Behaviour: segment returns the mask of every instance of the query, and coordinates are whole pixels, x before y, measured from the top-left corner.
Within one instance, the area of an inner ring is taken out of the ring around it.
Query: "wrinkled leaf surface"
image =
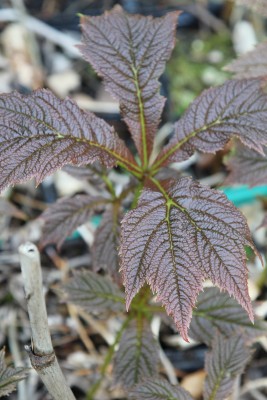
[[[126,388],[132,387],[146,378],[155,376],[157,374],[158,362],[159,364],[158,348],[157,344],[148,325],[144,322],[135,321],[125,330],[121,339],[119,348],[116,354],[114,365],[114,372],[115,380],[121,383]]]
[[[135,400],[193,400],[192,396],[184,389],[178,386],[174,386],[170,384],[167,380],[159,378],[155,379],[152,378],[145,381],[145,382],[141,383],[134,388],[130,393],[130,399]]]
[[[167,146],[160,153],[156,162],[160,165],[165,165],[171,162],[186,160],[195,150],[199,150],[203,152],[213,153],[223,148],[229,139],[234,136],[238,137],[244,145],[257,151],[263,153],[263,149],[262,145],[267,143],[266,127],[267,123],[267,94],[262,89],[262,81],[257,79],[239,80],[228,81],[221,86],[209,89],[203,92],[191,105],[180,120],[174,126],[174,135]]]
[[[267,324],[263,321],[256,319],[254,324],[251,323],[245,310],[232,298],[226,293],[221,292],[216,288],[206,288],[203,293],[200,293],[196,306],[196,308],[193,313],[193,317],[190,325],[189,336],[198,341],[205,343],[210,346],[214,338],[218,332],[227,337],[231,337],[234,333],[241,334],[248,339],[252,339],[267,334]]]
[[[85,223],[89,221],[88,220],[96,210],[103,208],[103,206],[109,202],[109,200],[100,196],[80,195],[69,198],[63,198],[59,200],[47,209],[42,215],[45,222],[43,232],[42,247],[50,243],[56,243],[59,248],[62,245],[64,241],[76,228]]]
[[[127,307],[129,307],[132,299],[141,287],[147,282],[173,318],[178,329],[186,341],[188,337],[187,332],[192,313],[198,294],[201,290],[203,281],[208,278],[216,285],[232,294],[248,313],[253,321],[253,313],[248,292],[246,258],[244,248],[245,244],[253,247],[248,227],[244,217],[222,193],[203,186],[189,178],[181,178],[180,180],[169,185],[164,194],[146,189],[141,196],[137,208],[127,213],[122,222],[122,242],[120,252],[122,263],[123,280],[126,288]]]
[[[79,47],[85,59],[90,62],[99,75],[103,78],[107,88],[113,96],[119,100],[122,114],[132,134],[137,148],[140,154],[145,157],[145,152],[150,153],[152,148],[152,141],[155,135],[165,101],[159,94],[159,84],[158,79],[164,70],[165,64],[169,58],[174,45],[174,35],[179,12],[172,12],[161,18],[146,17],[127,14],[118,6],[103,15],[95,17],[82,17],[81,21],[83,34],[82,43]]]
[[[205,381],[204,392],[204,400],[219,400],[226,399],[232,391],[234,380],[235,377],[243,372],[250,357],[250,351],[244,343],[243,339],[240,335],[236,335],[229,339],[225,339],[221,335],[216,334],[212,349],[206,356],[205,365],[205,369],[207,373],[207,377]]]
[[[1,172],[0,181],[0,191],[11,184],[22,182],[34,177],[39,184],[46,176],[51,174],[56,170],[67,164],[81,165],[97,161],[104,165],[111,167],[119,161],[126,159],[133,160],[124,144],[115,133],[113,128],[109,126],[106,122],[90,113],[80,110],[74,101],[69,99],[60,100],[48,90],[42,89],[36,91],[29,95],[22,95],[16,92],[0,95],[0,168]]]

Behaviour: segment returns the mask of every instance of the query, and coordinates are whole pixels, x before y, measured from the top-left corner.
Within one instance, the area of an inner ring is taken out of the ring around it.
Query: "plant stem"
[[[87,400],[93,400],[95,394],[99,388],[105,375],[107,369],[111,361],[117,345],[120,342],[122,334],[130,322],[132,318],[128,317],[123,323],[120,329],[117,333],[114,342],[109,348],[103,364],[101,367],[100,372],[100,378],[96,381],[87,394]]]
[[[32,334],[32,346],[24,346],[29,355],[32,366],[37,372],[53,399],[58,400],[76,400],[66,381],[58,363],[52,344],[51,338],[48,325],[46,308],[42,285],[42,278],[39,252],[37,248],[34,244],[27,242],[19,247],[20,259],[21,267],[30,322]]]

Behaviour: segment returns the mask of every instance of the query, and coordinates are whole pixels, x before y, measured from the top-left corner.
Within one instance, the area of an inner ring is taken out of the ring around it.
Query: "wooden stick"
[[[39,252],[37,248],[34,244],[27,242],[19,247],[20,260],[29,316],[32,333],[32,346],[24,346],[29,355],[32,366],[37,372],[53,399],[58,400],[75,400],[73,393],[67,384],[59,365],[53,348],[47,320],[47,315],[45,302],[42,285],[42,278]]]

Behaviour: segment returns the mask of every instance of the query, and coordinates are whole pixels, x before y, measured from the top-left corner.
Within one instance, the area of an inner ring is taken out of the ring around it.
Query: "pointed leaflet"
[[[225,339],[221,335],[216,334],[212,349],[206,356],[205,365],[205,369],[207,373],[207,377],[205,381],[204,392],[204,400],[219,400],[226,399],[232,391],[234,380],[235,377],[243,372],[248,361],[249,361],[251,352],[246,346],[243,339],[239,334],[229,339]]]
[[[161,151],[155,163],[155,167],[166,165],[172,162],[181,161],[188,158],[196,149],[204,152],[213,153],[223,148],[226,143],[232,136],[236,136],[247,146],[259,152],[263,152],[262,145],[267,143],[266,127],[267,123],[267,94],[262,89],[262,81],[257,79],[239,80],[228,81],[222,86],[206,90],[193,102],[184,115],[174,126],[174,135],[167,146]]]
[[[262,156],[254,151],[250,149],[245,148],[242,146],[238,146],[235,154],[227,160],[226,164],[230,172],[224,183],[227,184],[239,183],[243,184],[247,184],[251,186],[259,185],[263,184],[267,184],[267,150],[265,146],[264,151],[265,156]]]
[[[11,184],[21,182],[36,176],[37,184],[48,175],[66,164],[74,164],[78,165],[91,163],[97,161],[109,167],[117,163],[127,164],[133,159],[124,144],[117,136],[112,127],[92,114],[79,109],[75,102],[69,99],[60,100],[48,90],[38,90],[29,95],[25,96],[18,93],[4,94],[0,96],[0,168],[1,172],[0,181],[0,190]]]
[[[145,164],[147,163],[147,157],[151,151],[154,137],[157,129],[164,104],[164,99],[159,94],[159,84],[158,79],[164,70],[165,64],[169,58],[174,45],[174,35],[179,12],[172,12],[161,18],[155,19],[148,17],[127,15],[120,7],[116,6],[110,11],[101,16],[95,17],[82,17],[83,44],[79,47],[85,59],[90,62],[99,75],[103,78],[107,88],[113,96],[119,100],[122,114],[132,134],[137,148],[142,157]]]
[[[64,198],[59,200],[47,209],[42,215],[42,217],[45,221],[43,232],[42,247],[50,243],[56,243],[59,248],[62,245],[67,236],[69,236],[76,228],[89,221],[87,220],[92,216],[93,212],[100,209],[110,201],[108,199],[100,196],[81,195],[77,195],[71,198]]]
[[[159,378],[155,379],[151,378],[137,385],[130,393],[130,399],[133,400],[193,400],[192,395],[184,389],[178,386],[174,386],[170,384],[167,380]]]
[[[113,276],[118,283],[120,281],[119,268],[118,249],[119,245],[120,229],[121,213],[118,205],[114,204],[111,208],[107,209],[104,213],[100,224],[95,233],[94,243],[92,250],[92,254],[94,270],[97,271],[103,269]]]
[[[182,178],[176,182],[171,182],[167,190],[161,189],[162,193],[145,190],[141,196],[137,208],[127,213],[122,222],[121,249],[122,269],[123,279],[126,289],[127,308],[140,288],[147,282],[173,318],[183,338],[187,340],[187,332],[196,298],[202,287],[203,279],[210,278],[212,282],[235,297],[253,320],[253,313],[247,287],[247,272],[244,245],[253,246],[249,230],[244,217],[223,194],[218,191],[204,187],[188,178]]]
[[[91,271],[82,271],[84,272],[75,273],[73,278],[70,279],[67,283],[60,286],[66,296],[68,301],[82,308],[88,312],[107,312],[122,311],[124,308],[124,298],[117,285],[114,284],[110,279],[97,274]]]
[[[263,76],[267,76],[267,41],[260,44],[253,50],[243,55],[236,60],[235,60],[224,68],[227,71],[234,73],[235,78],[254,78]],[[267,1],[266,4],[267,7]]]
[[[121,383],[125,388],[129,388],[140,382],[146,378],[151,377],[156,375],[159,361],[158,351],[158,347],[156,342],[149,327],[145,321],[137,320],[129,326],[124,332],[120,342],[120,346],[116,354],[114,362],[114,372],[115,380]]]
[[[26,378],[26,377],[29,370],[30,369],[21,367],[15,368],[7,367],[4,358],[5,352],[4,349],[0,350],[0,397],[9,395],[9,394],[15,390],[16,390],[16,386],[18,382]]]
[[[203,293],[200,293],[196,306],[193,312],[193,317],[190,325],[189,336],[198,341],[211,345],[213,339],[218,332],[227,337],[231,337],[234,333],[241,334],[248,339],[252,339],[266,334],[267,330],[267,324],[263,321],[256,319],[254,324],[251,323],[246,312],[242,309],[235,299],[229,297],[227,293],[220,292],[218,288],[206,288]]]

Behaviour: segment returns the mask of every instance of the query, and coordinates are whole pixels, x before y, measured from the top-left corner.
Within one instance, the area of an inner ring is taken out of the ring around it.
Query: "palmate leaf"
[[[264,156],[262,156],[256,152],[250,149],[248,149],[242,146],[238,146],[234,155],[228,159],[226,163],[227,167],[230,172],[226,179],[224,183],[227,184],[239,183],[243,184],[247,184],[251,186],[259,185],[263,184],[267,184],[267,150],[265,146],[264,151]]]
[[[267,41],[260,44],[253,50],[243,55],[236,60],[235,60],[224,68],[227,71],[234,73],[235,78],[239,79],[242,78],[254,78],[263,76],[267,76]],[[267,4],[267,0],[265,8],[266,10]]]
[[[65,294],[68,301],[82,308],[88,312],[105,312],[124,311],[124,298],[117,285],[113,283],[110,279],[102,276],[91,271],[82,271],[74,274],[74,277],[72,278],[66,283],[60,286],[60,288]]]
[[[184,389],[178,386],[174,386],[164,379],[159,378],[155,379],[151,378],[137,385],[130,393],[130,399],[133,400],[193,400],[192,395]]]
[[[110,167],[119,162],[130,167],[131,161],[135,164],[134,160],[122,141],[118,138],[113,129],[107,123],[90,113],[80,110],[74,101],[69,99],[60,100],[48,90],[42,89],[24,97],[18,93],[4,94],[0,96],[0,168],[1,172],[0,179],[0,190],[11,184],[22,182],[35,177],[38,183],[51,173],[67,164],[81,165],[97,161],[108,167]]]
[[[214,284],[227,291],[231,295],[235,297],[248,313],[251,320],[253,320],[253,313],[248,292],[247,281],[246,255],[244,249],[245,245],[253,247],[248,227],[244,217],[222,193],[203,186],[189,178],[182,178],[178,181],[170,183],[166,189],[161,188],[162,193],[145,190],[141,196],[137,208],[127,213],[122,222],[122,242],[120,252],[122,263],[123,280],[126,288],[126,304],[128,309],[131,301],[140,288],[147,282],[173,318],[177,327],[184,339],[188,340],[187,332],[196,298],[202,287],[203,280],[210,278]]]
[[[110,200],[101,196],[81,195],[77,195],[70,198],[63,198],[59,200],[47,209],[41,216],[44,219],[45,223],[43,230],[43,237],[41,243],[42,247],[50,243],[55,243],[60,248],[64,241],[76,228],[85,223],[89,221],[88,220],[96,210],[101,210],[104,206],[110,202]]]
[[[145,164],[152,149],[153,139],[157,130],[164,103],[163,97],[159,95],[159,84],[158,80],[164,69],[166,62],[169,58],[174,45],[174,36],[179,12],[172,12],[161,18],[155,19],[151,17],[135,16],[126,14],[121,7],[117,6],[110,11],[101,16],[95,17],[82,17],[81,21],[83,36],[82,43],[79,47],[85,59],[90,62],[99,75],[103,78],[107,88],[113,96],[119,100],[122,115],[128,126],[135,142],[137,148]]]
[[[157,372],[159,360],[158,349],[157,343],[152,334],[151,330],[145,321],[136,320],[125,330],[121,339],[119,348],[116,354],[114,362],[114,375],[116,382],[120,382],[125,388],[130,388],[147,378],[155,376]]]
[[[120,208],[116,203],[113,206],[105,211],[103,215],[101,223],[96,231],[92,251],[93,266],[95,271],[102,269],[109,272],[114,278],[118,283],[121,279],[119,273],[119,263],[118,252],[120,233],[120,222],[122,217],[121,215]]]
[[[264,335],[266,335],[267,329],[267,323],[261,320],[256,319],[254,324],[251,323],[246,312],[242,309],[235,299],[229,297],[227,293],[220,292],[218,288],[206,288],[203,293],[200,294],[197,301],[196,308],[193,313],[193,317],[190,325],[189,336],[197,341],[205,343],[210,346],[214,338],[218,332],[227,337],[231,337],[235,333],[240,335],[242,333],[243,337],[250,339]]]
[[[163,166],[172,162],[181,161],[188,158],[196,149],[204,152],[213,153],[223,148],[229,139],[233,136],[237,136],[244,145],[257,151],[263,153],[263,145],[267,143],[266,127],[267,123],[267,94],[262,89],[262,80],[258,79],[252,79],[248,80],[238,80],[228,81],[221,86],[204,91],[191,105],[180,120],[174,126],[174,135],[167,146],[159,154],[154,166]]]
[[[249,361],[251,354],[250,350],[246,346],[242,337],[243,336],[237,335],[229,339],[225,339],[221,335],[216,334],[212,349],[206,356],[205,365],[205,369],[207,373],[207,377],[205,381],[204,392],[204,400],[219,400],[226,399],[232,390],[235,377],[243,372],[248,361]]]
[[[4,349],[1,349],[0,352],[0,397],[9,395],[9,394],[15,390],[16,390],[16,386],[18,382],[26,378],[27,374],[29,370],[28,368],[21,367],[15,368],[7,367],[4,358],[5,353]]]

